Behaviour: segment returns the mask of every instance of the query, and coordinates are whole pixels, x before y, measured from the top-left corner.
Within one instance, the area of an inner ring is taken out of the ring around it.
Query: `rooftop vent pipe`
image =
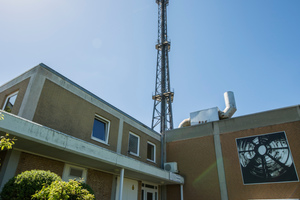
[[[225,107],[224,111],[219,111],[219,118],[222,119],[226,119],[232,117],[233,115],[236,111],[237,110],[235,101],[234,94],[232,91],[229,91],[224,93],[224,97],[226,108]]]
[[[224,93],[224,97],[225,103],[226,108],[222,111],[217,108],[216,112],[219,112],[215,114],[218,115],[218,116],[220,120],[225,119],[231,118],[236,111],[237,110],[235,101],[234,94],[232,91],[228,91]],[[188,119],[183,120],[180,124],[178,128],[186,127],[187,126],[191,126],[191,118],[186,118]],[[204,120],[204,122],[209,122],[209,120]],[[207,109],[210,110],[214,110],[212,109]],[[200,110],[199,112],[201,112]]]

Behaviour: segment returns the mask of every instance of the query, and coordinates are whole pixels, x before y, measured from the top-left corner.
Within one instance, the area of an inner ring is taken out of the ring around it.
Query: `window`
[[[83,179],[83,181],[85,181],[87,177],[87,169],[71,165],[67,164],[65,164],[65,165],[62,178],[65,181],[69,181],[70,179],[74,179],[79,180]]]
[[[93,139],[106,144],[108,143],[109,131],[110,124],[109,120],[103,118],[97,115],[95,116],[92,134],[92,139]]]
[[[155,144],[151,143],[152,142],[147,142],[147,160],[154,162],[155,162],[156,156],[155,158],[156,152],[156,148]]]
[[[129,135],[129,153],[136,156],[139,156],[139,143],[140,137],[137,135],[130,132]]]
[[[12,110],[12,109],[15,103],[18,93],[19,92],[16,92],[10,95],[6,98],[5,103],[3,107],[3,110],[7,111],[5,112],[10,112],[11,114]]]

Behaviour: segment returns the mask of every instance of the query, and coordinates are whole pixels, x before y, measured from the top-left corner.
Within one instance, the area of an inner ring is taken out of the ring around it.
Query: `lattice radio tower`
[[[152,129],[153,129],[160,124],[160,133],[164,133],[167,130],[173,129],[173,122],[172,105],[174,94],[170,89],[169,63],[168,57],[168,53],[170,50],[170,42],[168,41],[167,30],[167,7],[169,3],[169,0],[155,0],[158,5],[158,41],[156,45],[157,53],[156,81],[155,90],[155,95],[152,96],[154,103],[152,123]]]

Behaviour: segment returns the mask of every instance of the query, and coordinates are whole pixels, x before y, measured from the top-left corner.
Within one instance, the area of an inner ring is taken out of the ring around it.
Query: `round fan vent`
[[[296,177],[298,179],[295,171],[292,157],[287,141],[284,131],[279,133],[276,133],[264,135],[250,137],[237,139],[237,145],[240,162],[243,174],[244,182],[248,180],[252,183],[259,182],[272,182],[289,179],[285,177],[291,177],[291,170],[293,170]]]

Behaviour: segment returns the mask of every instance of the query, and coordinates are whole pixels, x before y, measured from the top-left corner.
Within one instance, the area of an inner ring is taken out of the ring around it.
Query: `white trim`
[[[6,97],[5,102],[3,105],[2,110],[4,110],[9,99],[14,96],[17,95],[18,96],[19,91],[17,91],[12,93]],[[17,98],[17,97],[16,96],[16,98]]]
[[[68,180],[73,179],[77,177],[70,176],[70,174],[71,168],[79,170],[82,170],[82,177],[81,177],[85,183],[86,179],[87,181],[87,169],[85,168],[80,167],[68,164],[65,164],[63,172],[62,179],[65,181],[70,181]]]
[[[110,120],[107,119],[97,114],[95,114],[94,121],[95,119],[106,124],[105,131],[105,141],[93,136],[93,129],[91,135],[91,139],[95,140],[96,141],[100,142],[104,144],[108,144],[109,135],[110,127]],[[94,122],[93,125],[94,127]]]
[[[140,136],[131,132],[129,132],[128,145],[128,150],[129,154],[136,156],[139,156],[140,148]],[[132,135],[138,138],[137,151],[137,153],[131,152],[129,147],[130,143],[130,135]]]
[[[147,141],[147,161],[149,161],[155,163],[156,163],[156,145],[153,143],[149,141]],[[149,159],[148,156],[148,144],[152,145],[153,147],[153,152],[154,150],[153,154],[154,156],[153,160]]]

